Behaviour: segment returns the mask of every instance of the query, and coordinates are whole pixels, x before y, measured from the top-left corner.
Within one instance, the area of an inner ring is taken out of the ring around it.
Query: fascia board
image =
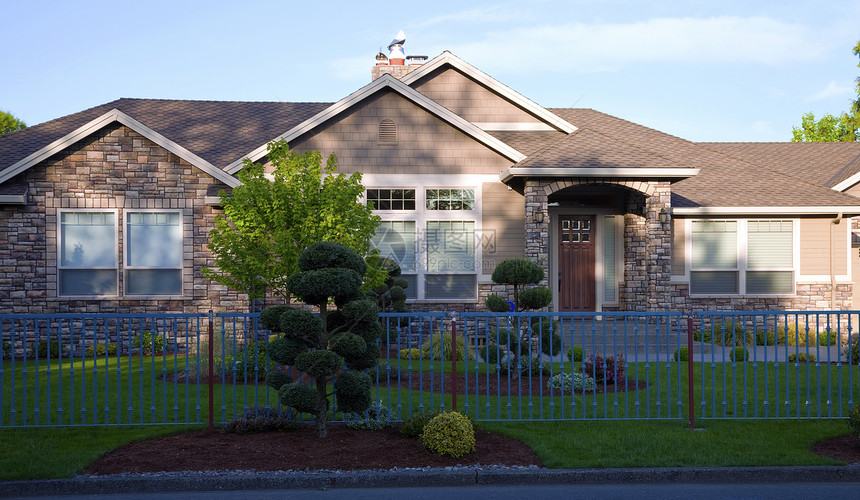
[[[831,189],[838,191],[843,192],[859,182],[860,182],[860,173],[853,175],[847,179],[833,186]]]
[[[0,205],[7,205],[9,204],[22,205],[26,204],[26,194],[22,194],[18,195],[0,195]]]
[[[696,207],[686,208],[676,207],[671,209],[672,215],[685,216],[726,215],[831,215],[835,217],[841,215],[860,214],[860,206],[783,206],[781,207]]]
[[[275,140],[282,140],[289,142],[352,107],[381,90],[387,87],[397,92],[414,103],[459,129],[514,162],[522,161],[526,156],[469,122],[388,74],[377,79],[279,136]],[[225,171],[230,174],[234,174],[242,168],[244,158],[255,161],[263,157],[267,151],[267,145],[264,144],[243,157],[227,166]]]
[[[208,162],[124,113],[115,108],[45,146],[4,170],[0,176],[0,183],[4,182],[84,138],[94,133],[115,121],[127,126],[138,133],[187,161],[222,182],[232,187],[238,186],[239,180],[215,167]]]
[[[468,75],[472,78],[493,90],[514,103],[538,117],[558,130],[569,134],[579,130],[575,126],[519,93],[463,60],[448,51],[446,51],[409,73],[400,80],[404,83],[410,85],[425,75],[447,63]]]
[[[570,177],[637,178],[687,178],[697,175],[701,169],[687,168],[656,167],[652,168],[576,168],[556,167],[538,168],[510,167],[499,174],[500,182],[507,182],[516,177]]]

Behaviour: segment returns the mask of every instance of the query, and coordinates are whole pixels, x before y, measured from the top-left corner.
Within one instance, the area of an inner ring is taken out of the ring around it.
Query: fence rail
[[[398,420],[424,410],[458,409],[478,420],[518,420],[691,419],[845,418],[860,396],[860,373],[857,326],[860,312],[833,311],[811,312],[760,311],[746,312],[643,313],[639,312],[568,313],[382,313],[381,363],[372,372],[374,401]],[[0,315],[0,427],[143,425],[222,423],[250,415],[285,413],[297,419],[308,418],[279,405],[277,393],[265,384],[266,374],[278,368],[265,356],[270,334],[259,326],[259,314],[72,314]],[[331,420],[352,418],[339,412],[333,400]]]

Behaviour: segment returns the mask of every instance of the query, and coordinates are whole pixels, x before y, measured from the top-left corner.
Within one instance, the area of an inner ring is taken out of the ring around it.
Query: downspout
[[[830,267],[831,289],[831,310],[836,310],[836,279],[834,267],[833,244],[833,226],[830,226],[829,237],[829,261]],[[839,212],[836,218],[831,221],[833,225],[839,225],[842,219],[842,212]]]

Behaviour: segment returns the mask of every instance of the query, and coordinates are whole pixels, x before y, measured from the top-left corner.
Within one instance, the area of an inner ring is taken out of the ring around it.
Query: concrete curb
[[[156,473],[150,474],[123,474],[100,476],[80,476],[68,479],[0,482],[0,497],[97,494],[147,493],[187,491],[209,491],[295,489],[372,488],[496,485],[610,484],[724,483],[860,482],[860,465],[853,466],[697,468],[601,469],[557,470],[535,468],[475,467],[432,468],[377,471],[288,471],[266,472],[244,471]]]

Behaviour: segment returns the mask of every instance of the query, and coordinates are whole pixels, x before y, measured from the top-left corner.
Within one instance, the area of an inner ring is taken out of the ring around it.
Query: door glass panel
[[[573,233],[572,236],[572,242],[579,242],[579,233]]]
[[[562,233],[562,242],[570,242],[570,234],[568,233]]]
[[[563,221],[562,222],[562,230],[566,231],[570,230],[570,222],[569,220],[565,220]]]
[[[582,242],[589,242],[590,240],[590,234],[588,233],[583,233],[582,236]]]
[[[572,221],[572,229],[575,230],[579,230],[580,228],[580,221]]]
[[[590,230],[590,221],[583,221],[583,230]]]

